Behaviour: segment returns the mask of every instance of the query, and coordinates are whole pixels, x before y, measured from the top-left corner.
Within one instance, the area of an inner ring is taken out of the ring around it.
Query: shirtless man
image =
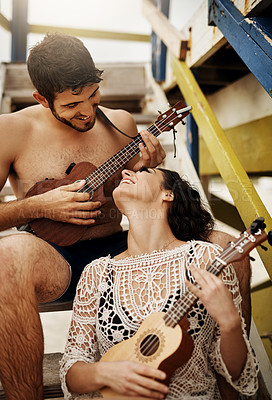
[[[97,70],[89,53],[80,40],[66,35],[56,34],[48,36],[39,44],[33,48],[28,59],[28,70],[36,90],[33,95],[39,104],[11,114],[0,116],[0,190],[9,176],[12,188],[18,200],[0,205],[0,230],[26,224],[36,218],[45,218],[88,226],[84,239],[67,248],[50,244],[30,233],[23,233],[7,236],[0,240],[0,379],[9,400],[37,400],[43,398],[42,378],[43,336],[38,310],[38,303],[53,301],[61,296],[65,299],[72,299],[77,281],[84,266],[93,259],[109,254],[113,256],[126,249],[126,233],[121,230],[120,223],[121,217],[111,199],[111,191],[120,178],[120,171],[105,184],[104,189],[108,202],[101,207],[100,203],[89,201],[89,194],[76,192],[85,184],[81,180],[26,199],[25,195],[33,184],[46,178],[64,178],[67,167],[73,162],[89,161],[98,167],[132,140],[109,125],[97,110],[100,100],[99,83],[101,79],[101,71]],[[161,163],[165,154],[157,139],[146,131],[142,131],[144,145],[140,145],[142,157],[136,157],[126,164],[126,168],[137,170],[143,165],[153,167]],[[131,115],[125,111],[100,108],[115,126],[132,137],[137,135],[136,125]],[[220,244],[226,241],[226,235],[215,233],[212,239]],[[72,281],[70,285],[70,265],[72,269]]]

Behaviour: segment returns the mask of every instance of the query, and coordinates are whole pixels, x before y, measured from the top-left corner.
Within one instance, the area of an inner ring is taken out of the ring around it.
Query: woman
[[[94,397],[99,396],[99,390],[105,386],[124,396],[138,396],[162,399],[221,399],[216,382],[215,372],[222,374],[234,388],[244,394],[251,395],[257,391],[257,364],[250,348],[241,314],[241,300],[237,278],[231,265],[224,268],[221,279],[204,270],[220,253],[220,247],[206,241],[213,226],[213,219],[203,206],[198,192],[175,172],[159,169],[143,168],[138,172],[123,170],[121,184],[112,192],[118,209],[129,219],[128,250],[112,259],[108,256],[94,261],[86,266],[78,285],[73,314],[68,340],[61,364],[61,381],[66,400],[75,397],[75,393],[90,393]],[[200,299],[188,314],[189,327],[188,331],[194,342],[194,349],[189,360],[175,371],[168,386],[163,382],[167,375],[163,371],[131,361],[99,362],[102,355],[115,344],[131,337],[150,314],[157,311],[166,311],[182,296],[186,295],[190,291]]]

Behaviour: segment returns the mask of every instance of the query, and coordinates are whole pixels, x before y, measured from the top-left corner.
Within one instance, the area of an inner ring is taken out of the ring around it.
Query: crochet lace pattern
[[[175,249],[155,251],[149,254],[128,257],[120,260],[114,260],[110,256],[101,258],[86,266],[79,282],[73,308],[73,315],[65,351],[61,361],[60,376],[65,399],[85,398],[84,395],[69,393],[66,383],[66,375],[71,366],[78,361],[89,363],[97,362],[106,351],[118,342],[128,339],[137,331],[142,321],[153,312],[166,311],[174,304],[177,299],[188,291],[185,285],[186,273],[193,279],[188,269],[191,263],[198,268],[207,268],[222,249],[214,244],[198,241],[191,241]],[[165,399],[189,399],[216,400],[221,398],[216,382],[215,371],[223,375],[226,379],[236,390],[245,395],[252,395],[256,392],[258,385],[257,381],[258,365],[247,337],[244,321],[241,315],[241,299],[237,277],[231,264],[223,270],[222,279],[232,294],[234,303],[240,313],[244,339],[248,349],[247,361],[240,377],[236,382],[232,381],[220,353],[220,330],[218,326],[199,300],[187,315],[190,326],[188,331],[194,340],[194,349],[190,360],[175,371],[170,382],[169,392]],[[99,392],[88,393],[88,398],[99,397]]]

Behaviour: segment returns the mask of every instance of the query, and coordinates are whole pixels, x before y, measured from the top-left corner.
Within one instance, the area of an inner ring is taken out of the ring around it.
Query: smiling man
[[[36,90],[33,95],[39,104],[0,117],[0,190],[8,178],[18,200],[0,204],[0,230],[27,224],[34,219],[44,218],[88,227],[81,240],[70,246],[62,247],[38,238],[34,233],[21,233],[4,237],[0,241],[0,378],[9,400],[19,399],[36,400],[43,398],[42,378],[43,336],[38,310],[38,303],[52,301],[58,298],[73,299],[75,289],[83,267],[93,259],[110,254],[114,256],[126,248],[126,234],[120,226],[121,216],[112,199],[112,191],[122,178],[120,170],[104,184],[104,194],[108,202],[102,206],[100,201],[91,201],[89,193],[79,191],[86,182],[81,180],[26,198],[27,191],[37,182],[49,178],[61,179],[66,176],[65,172],[71,163],[88,162],[98,167],[130,142],[131,138],[123,135],[110,124],[107,119],[132,138],[138,134],[135,122],[131,115],[123,110],[113,110],[99,106],[101,96],[99,88],[102,72],[96,68],[91,56],[81,41],[74,37],[58,34],[47,36],[31,50],[27,63],[29,74]],[[139,145],[143,157],[135,157],[124,166],[137,170],[144,165],[153,167],[161,163],[166,154],[157,139],[146,131],[142,131],[144,144]]]

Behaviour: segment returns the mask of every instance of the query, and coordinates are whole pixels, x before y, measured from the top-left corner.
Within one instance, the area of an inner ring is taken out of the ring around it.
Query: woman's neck
[[[128,247],[127,251],[125,252],[124,256],[130,256],[137,255],[145,253],[150,253],[155,250],[169,249],[177,246],[181,243],[173,234],[170,228],[167,220],[157,219],[147,219],[143,218],[141,219],[137,218],[129,220]]]

